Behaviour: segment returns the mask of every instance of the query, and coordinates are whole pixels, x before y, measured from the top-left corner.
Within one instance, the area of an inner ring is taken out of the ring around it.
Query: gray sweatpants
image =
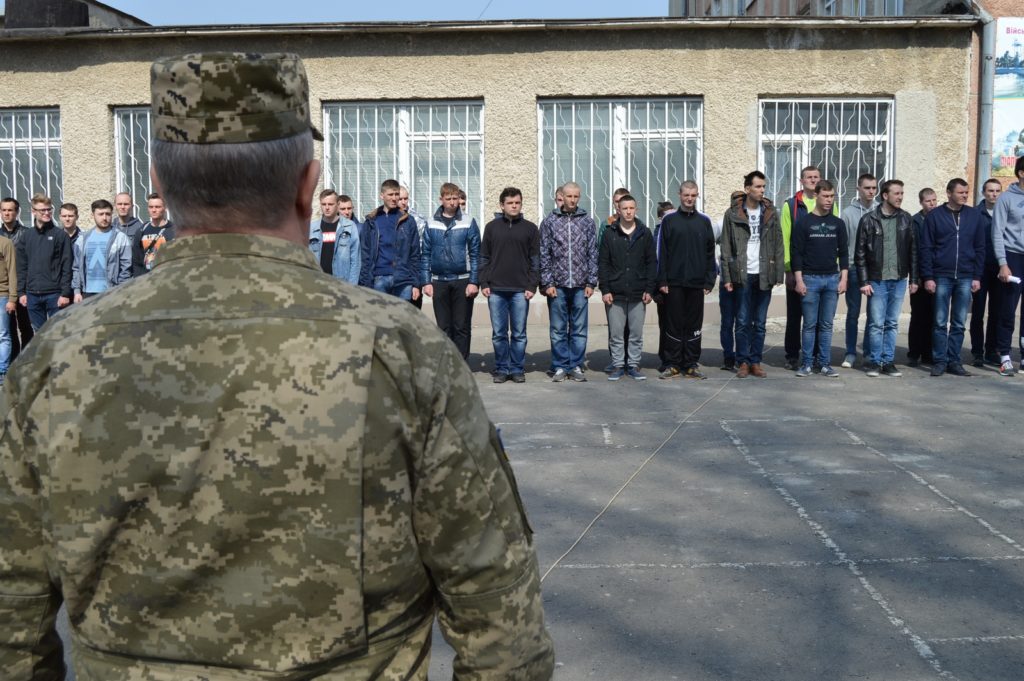
[[[641,359],[645,313],[645,306],[641,300],[627,302],[615,299],[611,305],[606,305],[606,310],[609,328],[609,349],[611,356],[611,364],[617,368],[634,367],[639,367]],[[624,332],[627,322],[630,332],[628,352],[628,362],[625,361]]]

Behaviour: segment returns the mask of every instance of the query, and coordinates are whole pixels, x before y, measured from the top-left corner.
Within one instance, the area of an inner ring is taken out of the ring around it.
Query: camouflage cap
[[[256,54],[250,53],[203,53],[163,58],[154,62],[150,71],[154,138],[164,142],[202,144],[261,142],[284,138],[311,130],[315,139],[322,140],[322,134],[311,124],[308,85],[304,66],[297,55],[285,53]]]

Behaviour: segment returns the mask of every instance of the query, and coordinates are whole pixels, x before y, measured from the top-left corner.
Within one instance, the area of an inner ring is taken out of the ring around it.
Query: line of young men
[[[60,227],[54,220],[54,206],[50,197],[40,194],[33,196],[31,228],[19,221],[20,203],[10,196],[0,200],[0,300],[6,300],[4,313],[0,315],[0,385],[4,380],[8,366],[45,322],[60,309],[101,292],[148,271],[159,248],[174,237],[174,228],[168,219],[162,199],[155,193],[147,197],[150,221],[145,223],[131,215],[133,203],[130,194],[119,193],[113,204],[103,198],[91,204],[94,227],[84,231],[78,226],[79,210],[74,203],[65,203],[59,207]]]

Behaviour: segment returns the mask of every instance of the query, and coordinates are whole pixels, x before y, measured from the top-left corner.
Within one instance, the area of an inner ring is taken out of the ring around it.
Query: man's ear
[[[296,197],[295,202],[295,206],[302,223],[308,224],[312,216],[312,198],[320,178],[321,166],[319,160],[313,159],[306,166],[301,175]]]

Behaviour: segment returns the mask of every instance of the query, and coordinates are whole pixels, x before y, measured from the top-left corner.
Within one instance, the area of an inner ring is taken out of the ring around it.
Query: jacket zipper
[[[573,278],[573,267],[572,269],[574,254],[572,244],[572,220],[570,215],[567,219],[568,239],[569,267],[569,275],[567,285],[571,289],[574,283]]]
[[[954,272],[954,279],[958,278],[959,270],[959,226],[960,228],[959,219],[959,215],[954,217],[954,223],[956,235],[956,252]]]

